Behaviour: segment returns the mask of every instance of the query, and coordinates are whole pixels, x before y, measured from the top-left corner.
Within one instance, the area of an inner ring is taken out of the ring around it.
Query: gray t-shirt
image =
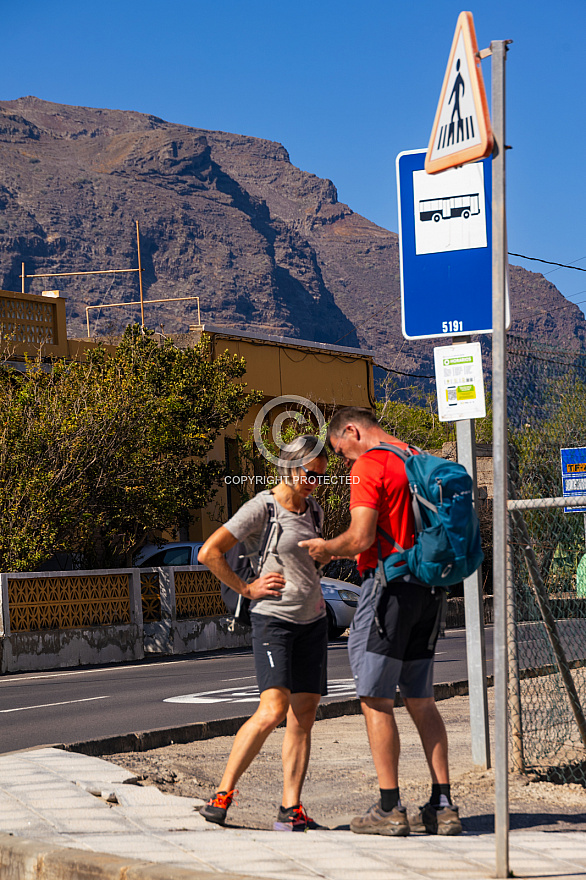
[[[319,574],[307,550],[298,546],[299,541],[317,537],[309,499],[304,514],[297,514],[284,508],[268,490],[260,493],[241,507],[225,526],[233,536],[244,543],[247,552],[253,552],[257,549],[269,516],[265,500],[268,496],[273,501],[276,516],[282,529],[275,552],[268,553],[261,573],[278,572],[285,576],[286,583],[280,598],[252,601],[251,608],[254,612],[292,622],[309,623],[325,616],[325,604],[321,590]],[[320,525],[323,518],[323,510],[318,506]]]

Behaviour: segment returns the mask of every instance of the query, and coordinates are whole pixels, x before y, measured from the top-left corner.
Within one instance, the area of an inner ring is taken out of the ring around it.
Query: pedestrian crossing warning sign
[[[472,12],[462,12],[459,16],[425,161],[425,172],[433,173],[480,159],[489,155],[493,148],[493,138],[473,21]]]

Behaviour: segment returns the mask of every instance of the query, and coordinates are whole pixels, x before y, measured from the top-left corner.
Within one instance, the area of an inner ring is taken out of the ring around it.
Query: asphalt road
[[[11,674],[0,677],[0,753],[37,746],[81,741],[133,732],[146,731],[250,714],[258,701],[252,654],[249,650],[236,650],[172,658],[156,658],[130,664]],[[467,679],[465,635],[464,630],[454,630],[438,643],[435,668],[435,683],[458,681]],[[355,697],[347,656],[346,638],[329,645],[328,669],[329,694],[325,701]],[[492,637],[487,640],[487,657],[492,658]]]

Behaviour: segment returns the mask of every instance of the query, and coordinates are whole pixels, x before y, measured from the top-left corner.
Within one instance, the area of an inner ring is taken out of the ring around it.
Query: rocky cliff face
[[[390,368],[416,373],[431,373],[432,347],[431,343],[405,341],[401,335],[398,236],[373,224],[338,201],[334,184],[293,167],[283,146],[266,140],[190,128],[134,112],[68,107],[30,97],[0,104],[0,285],[19,291],[22,260],[28,274],[137,267],[135,220],[140,223],[145,300],[199,295],[203,320],[249,330],[372,349],[376,360]],[[586,348],[586,322],[578,307],[570,305],[543,276],[511,268],[512,331],[578,351]],[[27,291],[59,288],[68,301],[68,324],[71,335],[85,334],[85,306],[138,299],[138,276],[125,274],[27,281]],[[147,325],[182,332],[197,318],[194,303],[180,302],[147,309]],[[140,317],[137,308],[107,310],[94,326],[98,333]]]

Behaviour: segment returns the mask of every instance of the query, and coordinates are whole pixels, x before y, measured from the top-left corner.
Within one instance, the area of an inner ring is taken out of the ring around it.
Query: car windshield
[[[191,561],[191,547],[186,546],[163,549],[141,563],[141,567],[172,566],[190,565]]]

